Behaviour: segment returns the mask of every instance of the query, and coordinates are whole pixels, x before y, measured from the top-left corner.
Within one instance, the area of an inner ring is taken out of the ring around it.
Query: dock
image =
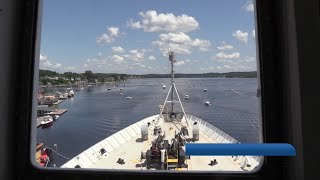
[[[59,115],[60,116],[61,115],[68,111],[68,109],[58,109],[54,110],[48,113],[45,114],[48,115],[52,115],[50,116]]]
[[[67,112],[69,110],[67,109],[58,109],[54,110],[50,112],[45,114],[45,115],[56,116],[54,115],[59,115],[59,116]],[[41,121],[44,119],[41,117],[37,117],[37,127],[40,127],[41,125]]]
[[[57,105],[63,102],[64,100],[61,99],[56,102],[52,104],[54,105]]]

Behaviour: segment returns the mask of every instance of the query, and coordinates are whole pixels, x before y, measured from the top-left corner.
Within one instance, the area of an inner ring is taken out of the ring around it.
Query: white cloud
[[[144,60],[145,53],[151,50],[143,49],[139,50],[133,49],[135,50],[131,50],[130,49],[129,54],[126,54],[122,56],[125,57],[125,58],[136,62],[140,62]]]
[[[139,12],[140,20],[135,22],[132,19],[126,24],[133,29],[144,29],[144,31],[149,32],[159,32],[163,31],[170,32],[188,32],[199,29],[199,24],[194,17],[190,16],[184,14],[177,16],[171,13],[159,13],[159,15],[156,11],[152,10],[150,10],[146,12]]]
[[[135,50],[131,50],[130,52],[131,56],[130,54],[130,59],[132,59],[134,61],[138,61],[143,60],[144,56],[144,52],[143,51]]]
[[[69,66],[64,69],[67,71],[74,71],[76,68],[73,66]]]
[[[243,32],[240,30],[238,30],[236,31],[231,35],[241,42],[246,43],[247,43],[248,39],[248,33],[247,32]]]
[[[98,52],[98,56],[101,57],[102,55],[102,53],[100,52]]]
[[[193,48],[197,48],[201,51],[208,51],[208,50],[211,45],[210,41],[206,40],[198,39],[199,38],[194,39],[190,38],[187,34],[180,32],[176,33],[160,34],[159,37],[160,41],[154,41],[152,42],[153,44],[158,46],[163,55],[167,55],[169,51],[175,51],[175,53],[180,54],[190,54],[192,49]]]
[[[41,54],[40,53],[39,62],[40,69],[44,69],[49,70],[59,71],[63,70],[63,65],[60,63],[51,62],[47,56]]]
[[[252,37],[255,38],[255,30],[252,30]]]
[[[148,57],[149,60],[156,60],[156,58],[155,57],[151,55],[151,56]]]
[[[238,52],[233,53],[229,54],[227,54],[224,52],[220,52],[216,54],[215,57],[217,59],[236,59],[240,58],[240,53]]]
[[[228,65],[223,65],[224,68],[230,69],[232,67]]]
[[[120,36],[120,31],[118,27],[112,26],[107,28],[107,32],[103,33],[101,36],[97,37],[96,42],[100,44],[110,43],[114,41],[115,41],[116,38]]]
[[[254,10],[254,7],[253,2],[254,1],[250,0],[246,2],[243,7],[246,11],[251,12],[255,11]]]
[[[180,44],[168,43],[160,41],[156,41],[152,42],[152,44],[157,45],[162,53],[163,53],[164,56],[167,56],[168,54],[168,52],[173,51],[178,54],[190,54],[191,52],[191,47],[189,46],[184,45]]]
[[[126,51],[120,46],[113,46],[112,48],[112,52],[115,53],[123,53]]]
[[[231,45],[225,44],[227,43],[223,41],[221,46],[218,46],[217,49],[220,50],[229,50],[235,48]]]
[[[117,63],[120,63],[124,61],[124,58],[118,55],[113,55],[111,58],[111,60]]]
[[[120,34],[119,28],[117,27],[112,26],[112,27],[107,28],[107,29],[110,33],[110,36],[114,37],[118,37]]]
[[[179,61],[174,64],[177,66],[185,65],[185,62],[183,61]]]
[[[61,63],[57,63],[52,66],[54,68],[59,68],[63,65]]]

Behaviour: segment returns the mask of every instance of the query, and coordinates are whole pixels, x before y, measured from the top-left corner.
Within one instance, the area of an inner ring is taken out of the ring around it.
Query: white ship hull
[[[140,160],[141,152],[150,147],[150,142],[157,137],[152,135],[153,131],[149,129],[149,137],[147,141],[141,141],[141,126],[146,124],[160,116],[158,115],[153,115],[137,122],[119,131],[94,145],[81,153],[60,167],[65,168],[73,168],[78,165],[82,168],[107,169],[138,170],[148,170],[144,165],[144,160]],[[195,171],[248,171],[253,169],[259,165],[261,157],[251,156],[242,156],[238,157],[224,156],[192,156],[187,160],[188,168],[178,169],[180,170]],[[195,116],[189,114],[185,114],[191,127],[194,122],[198,123],[200,131],[200,139],[194,143],[239,143],[237,140],[211,124]],[[174,128],[172,132],[176,131],[175,126],[172,122],[163,122],[163,131],[170,126]],[[218,163],[213,166],[207,165],[215,158]],[[118,158],[124,159],[125,164],[121,164],[117,163]],[[170,134],[167,129],[167,136],[170,140]],[[192,131],[190,128],[188,133],[192,135]],[[158,169],[156,168],[151,168],[151,170]]]

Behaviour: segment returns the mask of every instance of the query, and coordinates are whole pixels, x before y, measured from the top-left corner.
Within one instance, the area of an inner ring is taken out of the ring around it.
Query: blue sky
[[[197,73],[243,71],[256,71],[256,54],[254,12],[252,1],[248,0],[192,0],[188,1],[178,0],[72,0],[65,1],[59,0],[44,0],[43,10],[41,40],[40,68],[63,72],[69,71],[80,72],[91,69],[93,72],[142,74],[149,73],[169,73],[168,51],[175,51],[177,60],[175,72],[184,73]]]

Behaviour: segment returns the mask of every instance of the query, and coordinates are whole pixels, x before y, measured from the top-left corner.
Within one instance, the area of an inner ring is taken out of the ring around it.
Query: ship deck
[[[63,167],[72,168],[78,165],[82,168],[107,169],[128,170],[147,170],[145,163],[145,159],[141,159],[141,151],[146,152],[151,146],[151,142],[159,136],[152,135],[154,134],[152,125],[148,127],[148,140],[142,141],[140,126],[145,125],[158,117],[158,115],[154,115],[138,122],[118,132],[93,146],[80,154],[62,166]],[[237,157],[225,156],[192,156],[186,160],[187,168],[177,168],[174,170],[201,171],[249,171],[259,165],[259,158],[246,156]],[[188,123],[189,124],[188,129],[189,136],[184,136],[188,143],[192,136],[192,124],[196,121],[200,127],[199,140],[191,143],[238,143],[238,141],[214,126],[199,118],[191,115],[187,115]],[[171,140],[181,128],[181,123],[163,122],[161,125],[162,131],[165,132],[165,138],[171,145]],[[161,168],[153,165],[150,170],[160,170]],[[121,165],[117,162],[119,158],[123,159],[125,163]],[[212,166],[208,164],[215,159],[218,163]],[[107,152],[101,154],[102,147]]]

